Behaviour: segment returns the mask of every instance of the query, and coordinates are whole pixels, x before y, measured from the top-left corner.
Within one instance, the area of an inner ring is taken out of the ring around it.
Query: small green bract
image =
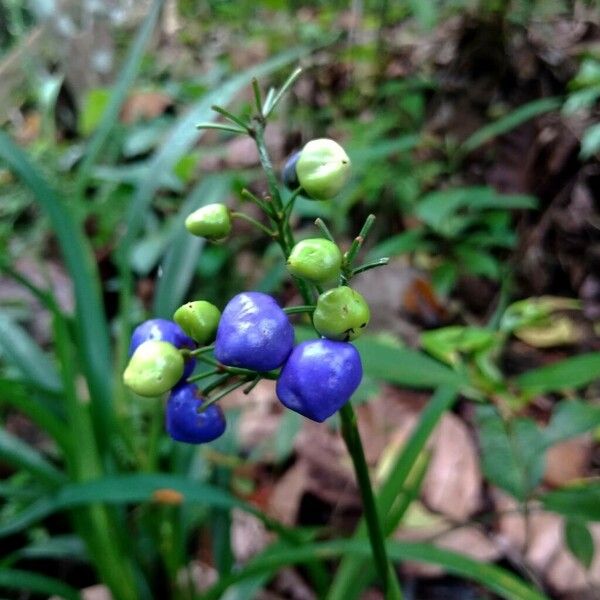
[[[342,262],[342,255],[337,245],[329,240],[317,238],[303,240],[297,243],[293,248],[287,262],[287,267],[292,275],[303,278],[316,283],[323,283],[333,280],[339,276]]]
[[[206,301],[193,301],[185,304],[178,308],[174,314],[173,319],[183,330],[189,336],[199,344],[204,344],[213,340],[215,335],[221,314],[218,308],[212,304]]]
[[[309,197],[316,200],[328,200],[337,195],[345,185],[350,175],[350,160],[343,148],[336,142],[330,139],[321,138],[308,142],[302,150],[296,164],[296,171],[300,185]]]
[[[186,218],[185,225],[188,231],[194,235],[206,238],[212,241],[219,241],[228,237],[232,227],[231,216],[228,207],[223,204],[215,203],[201,207]]]
[[[141,396],[153,397],[158,396],[172,389],[182,377],[184,370],[184,361],[181,352],[168,342],[151,340],[142,343],[134,352],[123,375],[124,384],[137,394]]]
[[[370,312],[367,302],[359,293],[347,286],[341,286],[320,294],[313,316],[313,324],[319,334],[329,339],[341,341],[351,341],[360,336],[370,320]]]

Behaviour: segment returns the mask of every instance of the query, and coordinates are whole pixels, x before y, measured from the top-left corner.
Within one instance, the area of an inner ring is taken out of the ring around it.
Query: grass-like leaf
[[[397,542],[388,542],[387,546],[389,558],[394,561],[412,561],[439,566],[451,573],[478,583],[507,600],[547,600],[547,597],[505,569],[481,562],[461,554],[425,543]],[[348,554],[360,556],[366,559],[371,556],[371,549],[368,540],[337,540],[323,543],[308,544],[295,548],[286,548],[279,543],[274,549],[269,549],[249,562],[246,566],[230,576],[223,579],[206,594],[205,599],[210,600],[221,598],[227,587],[251,577],[266,573],[274,574],[283,567],[295,564],[305,564],[316,559],[321,561],[330,560]]]
[[[77,342],[79,355],[94,402],[92,404],[98,431],[107,430],[110,421],[112,388],[111,381],[107,374],[111,372],[112,362],[108,327],[102,303],[99,279],[96,263],[92,251],[79,226],[66,206],[60,200],[55,191],[46,181],[40,170],[32,163],[24,152],[4,133],[0,131],[0,161],[6,162],[9,167],[32,192],[37,202],[48,216],[54,232],[58,240],[69,273],[73,281],[76,303]]]
[[[55,595],[66,600],[80,600],[81,596],[77,590],[59,580],[27,571],[15,569],[0,569],[0,588],[22,591],[33,592],[47,596]]]
[[[84,158],[78,171],[77,190],[81,194],[88,179],[92,168],[119,118],[120,112],[128,92],[138,73],[146,47],[157,22],[160,13],[160,9],[164,2],[163,0],[154,0],[146,17],[133,42],[114,86],[107,106],[103,114],[97,129],[87,147]]]
[[[27,333],[6,315],[0,313],[0,349],[5,359],[18,369],[25,381],[35,387],[55,393],[60,393],[61,389],[60,378],[55,367],[48,357]]]
[[[551,392],[581,388],[596,380],[600,377],[600,352],[595,352],[575,356],[556,363],[526,372],[517,378],[518,385],[529,395],[541,394]]]
[[[160,503],[162,496],[171,498],[179,492],[181,503],[195,503],[207,506],[227,509],[238,508],[250,512],[267,523],[269,527],[282,531],[280,527],[259,511],[221,489],[189,479],[183,476],[163,474],[133,474],[129,475],[107,477],[81,483],[71,483],[64,485],[51,496],[43,497],[19,513],[0,525],[0,537],[18,532],[56,512],[93,504],[105,504],[122,505],[149,502]],[[169,491],[161,495],[161,491]]]
[[[0,457],[3,461],[16,467],[25,470],[44,482],[53,486],[59,485],[66,480],[66,476],[49,462],[38,452],[21,440],[4,429],[0,427]]]
[[[481,146],[495,137],[505,134],[520,125],[537,116],[559,109],[562,104],[562,99],[553,97],[551,98],[543,98],[532,101],[512,111],[507,115],[479,129],[466,140],[462,145],[460,149],[462,155],[466,155]]]

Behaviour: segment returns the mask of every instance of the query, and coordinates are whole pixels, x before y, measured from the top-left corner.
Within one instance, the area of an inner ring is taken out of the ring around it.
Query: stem
[[[321,218],[317,218],[315,221],[315,225],[321,230],[328,240],[334,243],[335,243],[335,240],[329,229],[325,223]]]
[[[353,408],[349,402],[339,410],[342,426],[342,433],[352,460],[363,503],[368,532],[378,573],[381,579],[388,600],[399,600],[402,596],[395,574],[388,559],[380,520],[379,520],[363,448]],[[294,237],[289,226],[289,217],[282,208],[282,204],[276,177],[266,147],[264,135],[265,118],[259,117],[254,119],[255,125],[251,131],[251,135],[256,143],[261,164],[265,172],[273,204],[274,214],[270,216],[277,225],[279,234],[278,242],[287,261],[294,243]],[[374,215],[369,215],[359,235],[354,241],[345,258],[345,263],[349,269],[375,219]],[[306,305],[313,305],[312,290],[304,280],[296,280],[301,294]]]
[[[230,121],[236,124],[246,132],[248,132],[249,128],[247,124],[242,120],[230,112],[223,108],[217,105],[214,105],[211,107],[213,111],[217,112]]]
[[[207,346],[206,346],[192,350],[188,350],[187,355],[192,356],[199,356],[199,355],[213,351],[215,346],[216,345],[212,344]]]
[[[358,236],[354,240],[350,248],[346,253],[344,257],[344,262],[347,269],[351,269],[352,264],[364,242],[375,221],[375,216],[371,213],[367,218]]]
[[[191,383],[199,381],[218,374],[221,372],[218,368],[215,368],[200,374],[193,376],[189,377],[186,381],[188,382],[186,383]]]
[[[214,396],[201,405],[199,412],[201,413],[208,409],[212,405],[216,403],[225,396],[247,383],[247,379],[235,382],[223,389]]]
[[[356,415],[349,401],[339,411],[342,428],[342,434],[353,464],[363,504],[365,518],[374,560],[379,577],[382,582],[386,598],[399,598],[396,579],[393,573],[387,554],[383,532],[376,505],[364,452],[357,425]]]
[[[252,217],[242,212],[232,211],[230,214],[232,218],[238,218],[246,221],[262,231],[270,237],[274,238],[279,234],[269,229],[261,223]]]
[[[243,134],[247,135],[247,129],[243,129],[240,127],[233,125],[224,124],[220,123],[203,122],[196,125],[196,129],[211,129],[234,133],[239,134]]]
[[[389,258],[385,257],[372,262],[363,264],[356,268],[351,271],[351,275],[354,276],[358,274],[374,268],[387,265],[389,262]]]
[[[315,305],[301,305],[297,306],[287,307],[282,310],[287,314],[294,314],[307,313],[311,313],[315,311],[316,307]]]

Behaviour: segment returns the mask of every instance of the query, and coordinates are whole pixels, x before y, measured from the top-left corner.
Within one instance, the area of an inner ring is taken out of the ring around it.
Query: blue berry
[[[129,356],[132,356],[135,351],[143,342],[151,340],[168,342],[179,349],[187,348],[192,349],[196,348],[196,342],[185,334],[185,332],[175,322],[159,318],[155,318],[146,321],[137,326],[134,330],[131,339],[129,350]],[[182,378],[185,379],[191,375],[196,365],[196,358],[190,357],[185,362],[184,370]]]
[[[166,429],[171,438],[177,441],[192,444],[197,444],[209,442],[221,436],[225,432],[226,424],[221,408],[216,405],[212,405],[202,412],[198,412],[204,401],[201,397],[199,388],[193,384],[183,383],[174,388],[170,394],[167,403],[165,421]]]
[[[354,346],[349,343],[324,339],[305,341],[295,347],[284,367],[277,382],[276,391],[279,400],[287,407],[314,421],[322,422],[342,407],[350,398],[362,380],[362,367],[360,355]]]
[[[287,316],[271,296],[258,292],[246,292],[237,295],[228,303],[223,312],[218,327],[214,352],[216,359],[225,365],[245,368],[261,372],[278,368],[284,363],[292,350],[294,341],[294,330]]]

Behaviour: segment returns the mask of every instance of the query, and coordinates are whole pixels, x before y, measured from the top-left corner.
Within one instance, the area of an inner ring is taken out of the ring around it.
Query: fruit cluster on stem
[[[220,107],[212,107],[229,122],[204,124],[198,126],[249,136],[255,141],[261,166],[267,179],[268,195],[259,198],[246,189],[242,193],[243,198],[254,203],[264,212],[268,225],[222,204],[205,205],[188,216],[185,224],[189,232],[212,241],[222,241],[232,234],[232,219],[243,219],[278,243],[305,304],[282,309],[272,296],[253,291],[243,292],[230,299],[223,311],[203,300],[188,302],[176,310],[173,321],[153,319],[142,324],[134,331],[130,351],[130,361],[124,374],[124,382],[138,395],[157,396],[169,391],[165,414],[166,430],[175,441],[198,444],[212,441],[226,430],[225,417],[216,402],[241,386],[246,394],[262,379],[276,379],[276,393],[283,405],[319,423],[339,411],[343,436],[352,459],[361,493],[375,565],[388,598],[400,598],[400,592],[388,558],[355,415],[349,400],[363,378],[360,354],[351,343],[367,327],[370,317],[369,305],[361,295],[350,287],[351,279],[360,272],[386,264],[387,258],[355,267],[355,261],[376,217],[370,215],[347,251],[342,253],[324,222],[318,218],[315,224],[324,236],[296,241],[289,221],[295,201],[300,196],[316,201],[329,201],[342,190],[350,176],[351,162],[343,148],[335,140],[313,139],[289,158],[283,169],[282,180],[290,191],[289,198],[284,204],[279,181],[265,144],[265,130],[269,116],[300,73],[297,69],[278,91],[270,90],[264,100],[257,82],[253,82],[256,113],[249,122]],[[319,338],[295,345],[289,314],[309,314]],[[197,375],[192,373],[200,362],[206,369]]]

